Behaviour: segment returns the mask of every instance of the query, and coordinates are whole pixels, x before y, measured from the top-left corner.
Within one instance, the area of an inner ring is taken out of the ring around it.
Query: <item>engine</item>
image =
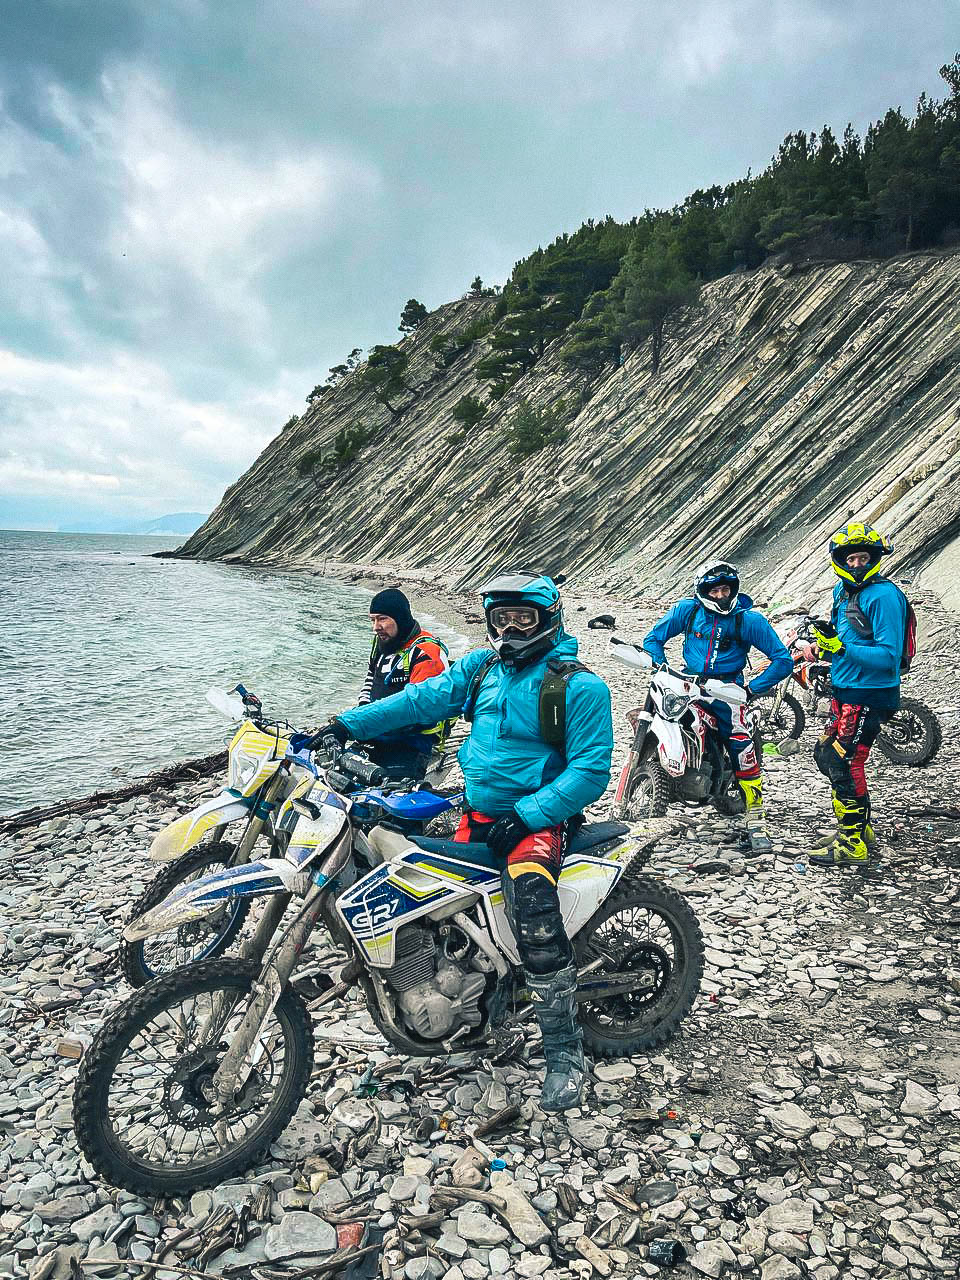
[[[384,974],[387,982],[397,995],[397,1003],[403,1019],[412,1030],[423,1039],[439,1039],[463,1025],[478,1026],[483,1018],[480,1001],[486,986],[486,974],[469,969],[472,946],[468,943],[458,953],[448,944],[439,952],[434,934],[413,924],[398,931],[394,965]]]

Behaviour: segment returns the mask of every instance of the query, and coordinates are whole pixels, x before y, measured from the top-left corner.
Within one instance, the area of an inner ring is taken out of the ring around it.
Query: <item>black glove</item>
[[[342,749],[346,744],[351,736],[343,723],[335,717],[327,724],[321,727],[313,736],[310,743],[310,749],[316,749],[322,747],[324,743],[333,744]]]
[[[531,834],[530,828],[514,813],[499,819],[489,827],[486,837],[486,844],[497,857],[506,858],[522,840]]]

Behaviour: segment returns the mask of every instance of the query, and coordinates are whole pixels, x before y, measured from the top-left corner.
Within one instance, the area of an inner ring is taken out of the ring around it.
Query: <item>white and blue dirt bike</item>
[[[83,1058],[74,1094],[74,1122],[81,1150],[104,1178],[139,1195],[179,1195],[235,1178],[257,1163],[283,1130],[307,1093],[313,1058],[313,1029],[307,1007],[290,980],[316,927],[323,927],[349,957],[337,984],[313,1003],[330,1007],[356,984],[385,1040],[404,1054],[426,1056],[480,1048],[507,1021],[529,1010],[516,944],[505,915],[498,863],[485,845],[433,839],[362,820],[363,807],[345,795],[354,765],[339,751],[290,806],[297,817],[284,856],[251,861],[185,884],[125,930],[131,942],[205,918],[240,900],[267,899],[253,938],[244,943],[242,957],[198,962],[147,983],[108,1017]],[[579,968],[578,1003],[586,1047],[596,1054],[623,1056],[660,1046],[675,1032],[699,992],[704,949],[697,919],[683,896],[638,871],[640,844],[623,825],[606,822],[584,825],[572,841],[559,881],[560,902]]]
[[[269,844],[269,857],[283,857],[296,816],[291,803],[311,787],[318,776],[304,744],[311,735],[294,732],[288,723],[267,718],[259,698],[239,684],[228,693],[212,688],[205,697],[226,718],[241,722],[229,744],[227,783],[219,794],[195,807],[159,832],[150,846],[149,859],[166,865],[133,903],[128,919],[135,920],[159,905],[180,886],[217,872],[248,864],[259,841]],[[228,898],[217,912],[183,924],[174,930],[133,941],[122,939],[119,950],[120,972],[134,988],[186,964],[221,956],[231,947],[246,922],[251,904],[248,897]],[[365,807],[369,821],[389,820],[402,829],[419,830],[459,804],[462,794],[440,795],[424,787],[395,782],[388,788],[368,785],[364,793],[353,796],[358,817]],[[367,780],[382,780],[382,775],[371,766]]]

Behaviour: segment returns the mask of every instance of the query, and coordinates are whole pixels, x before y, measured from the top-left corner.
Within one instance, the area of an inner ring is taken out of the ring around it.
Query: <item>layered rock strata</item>
[[[319,566],[326,560],[431,566],[452,582],[471,583],[508,562],[578,573],[607,589],[658,592],[684,587],[703,556],[716,553],[739,560],[772,599],[785,593],[816,594],[830,583],[822,548],[831,531],[852,517],[878,523],[897,545],[897,568],[909,575],[953,554],[960,531],[960,254],[942,253],[797,269],[770,267],[713,281],[669,329],[660,375],[652,376],[646,346],[587,385],[558,359],[561,340],[469,432],[460,431],[450,414],[460,396],[479,393],[474,369],[486,346],[481,340],[441,372],[427,350],[432,336],[461,327],[493,306],[488,300],[465,299],[440,308],[403,344],[411,358],[410,391],[396,419],[352,376],[271,443],[182,550],[190,556]],[[568,437],[519,462],[508,453],[504,428],[523,397],[536,407],[567,405]],[[376,426],[376,436],[354,461],[320,482],[298,476],[297,464],[307,451],[358,420]]]

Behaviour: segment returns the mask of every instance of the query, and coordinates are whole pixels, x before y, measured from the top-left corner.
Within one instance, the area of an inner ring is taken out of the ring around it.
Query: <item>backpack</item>
[[[887,578],[877,574],[870,582],[891,582],[904,600],[906,605],[906,616],[900,662],[900,674],[908,672],[917,651],[917,618],[914,608],[904,592]],[[874,636],[871,622],[859,603],[859,592],[848,597],[846,616],[847,620],[861,639],[873,642]]]
[[[566,726],[566,686],[571,677],[578,672],[590,672],[589,668],[576,660],[547,659],[547,671],[540,685],[538,710],[540,734],[546,744],[562,752],[565,746]],[[483,681],[488,673],[501,659],[494,652],[479,666],[472,679],[464,705],[463,718],[469,723],[473,722],[476,699]]]
[[[722,639],[718,646],[718,651],[724,652],[735,644],[744,648],[743,635],[743,619],[745,610],[737,610],[734,615],[734,637],[732,641],[727,638]],[[683,634],[685,639],[692,633],[694,616],[696,615],[698,602],[696,600],[693,607],[690,611],[684,626]]]

